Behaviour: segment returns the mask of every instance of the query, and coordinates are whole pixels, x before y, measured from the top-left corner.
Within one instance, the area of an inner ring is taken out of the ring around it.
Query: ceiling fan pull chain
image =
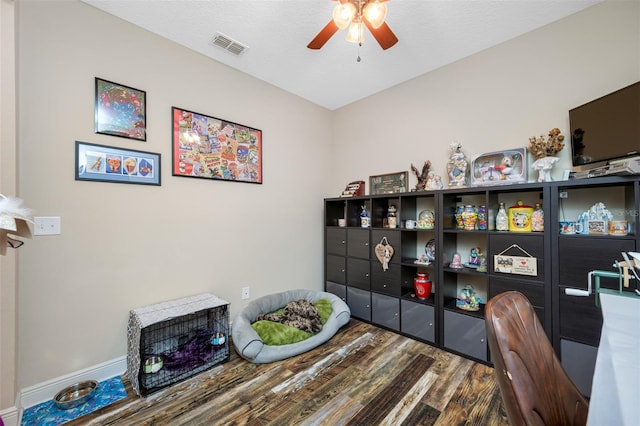
[[[358,51],[357,62],[361,62],[360,51],[360,47],[362,46],[362,42],[359,42],[358,45]]]

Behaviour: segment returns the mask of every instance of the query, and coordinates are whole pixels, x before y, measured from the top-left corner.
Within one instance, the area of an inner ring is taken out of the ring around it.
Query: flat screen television
[[[611,160],[632,156],[640,155],[640,81],[633,84],[574,108],[569,111],[572,158],[574,168],[585,168],[579,166],[603,164]]]

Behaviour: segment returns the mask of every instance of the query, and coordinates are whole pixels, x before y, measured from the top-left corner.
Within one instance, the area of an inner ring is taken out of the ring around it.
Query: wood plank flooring
[[[357,320],[353,319],[327,343],[302,355],[270,364],[253,364],[239,357],[232,348],[230,360],[190,379],[142,398],[135,395],[124,378],[129,397],[108,407],[70,422],[66,425],[247,425],[252,426],[277,425],[508,425],[493,369],[425,344]]]

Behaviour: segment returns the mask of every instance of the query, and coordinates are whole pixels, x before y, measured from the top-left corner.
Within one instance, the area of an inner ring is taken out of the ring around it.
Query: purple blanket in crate
[[[214,346],[211,341],[212,337],[215,333],[210,330],[205,329],[197,331],[196,335],[187,342],[181,345],[174,351],[169,353],[161,354],[164,362],[164,368],[171,370],[183,370],[195,368],[207,363],[213,358],[220,346]]]

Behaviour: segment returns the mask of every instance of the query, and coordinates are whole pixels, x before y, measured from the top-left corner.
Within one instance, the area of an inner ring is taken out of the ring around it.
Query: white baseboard
[[[18,410],[15,406],[0,411],[0,416],[5,426],[16,426],[19,424],[18,419]]]
[[[16,405],[21,410],[51,399],[55,396],[55,394],[67,386],[85,380],[92,380],[101,381],[124,374],[126,370],[126,355],[118,358],[63,376],[24,389],[20,391]]]

